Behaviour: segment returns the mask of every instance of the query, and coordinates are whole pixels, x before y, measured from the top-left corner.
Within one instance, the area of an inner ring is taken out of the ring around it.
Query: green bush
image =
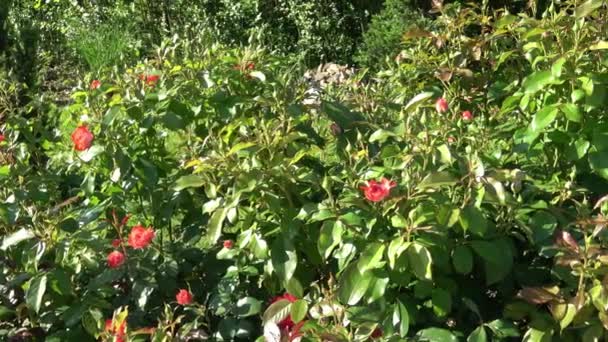
[[[387,0],[382,11],[372,17],[370,25],[363,35],[362,41],[356,52],[355,61],[362,66],[377,70],[383,66],[387,58],[391,60],[394,59],[403,47],[402,41],[404,33],[409,29],[413,27],[426,28],[431,25],[431,21],[423,16],[421,12],[414,6],[412,5],[411,0]]]

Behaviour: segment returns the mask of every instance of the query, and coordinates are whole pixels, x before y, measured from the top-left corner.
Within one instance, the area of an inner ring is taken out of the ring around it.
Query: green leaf
[[[567,60],[563,57],[561,57],[553,63],[551,70],[552,74],[555,78],[559,78],[561,76],[562,72],[563,65],[566,61]]]
[[[273,323],[275,324],[281,321],[289,316],[291,309],[292,303],[285,299],[281,299],[270,305],[266,310],[263,315],[263,324],[265,325],[269,323]]]
[[[448,330],[439,328],[433,328],[429,328],[418,331],[416,335],[420,341],[431,342],[459,342],[458,338]]]
[[[441,172],[437,172],[431,173],[422,180],[418,186],[420,188],[435,188],[443,186],[448,186],[455,185],[458,181],[458,179],[448,172],[443,171]]]
[[[391,241],[387,250],[387,256],[389,261],[389,265],[391,269],[395,269],[395,263],[403,251],[405,251],[410,244],[404,242],[404,237],[400,236]]]
[[[503,319],[498,319],[486,324],[492,330],[492,332],[497,338],[502,339],[510,337],[519,337],[520,335],[519,329],[517,327],[513,322]]]
[[[297,266],[298,261],[295,248],[291,240],[285,237],[278,237],[273,243],[271,250],[271,259],[274,270],[283,282],[288,282],[293,276]]]
[[[478,327],[468,336],[467,341],[468,342],[487,342],[487,334],[483,325]]]
[[[545,211],[537,211],[530,219],[530,227],[532,231],[533,236],[533,240],[535,244],[539,244],[552,238],[554,231],[557,226],[557,219],[552,215]]]
[[[229,208],[223,207],[216,210],[211,217],[208,224],[207,239],[213,244],[217,243],[221,235],[223,222],[225,219]]]
[[[372,243],[367,245],[365,249],[362,253],[357,263],[357,267],[362,274],[367,271],[379,267],[385,248],[384,244],[378,243]]]
[[[600,41],[596,43],[589,47],[589,50],[601,50],[608,49],[608,41]]]
[[[603,0],[589,0],[578,6],[575,10],[575,16],[577,19],[580,18],[585,17],[592,13],[603,5]]]
[[[469,231],[479,236],[484,236],[487,230],[487,221],[483,215],[480,209],[474,206],[470,205],[462,209],[459,221],[465,232]]]
[[[192,187],[196,188],[205,185],[206,181],[201,175],[197,175],[191,174],[193,175],[186,175],[181,177],[175,182],[174,189],[176,191],[180,191],[186,188],[192,188]]]
[[[47,279],[47,274],[41,274],[31,279],[29,283],[29,287],[26,294],[26,302],[29,308],[33,310],[36,314],[39,312],[42,304],[42,300],[44,295],[46,291]]]
[[[450,293],[442,289],[438,288],[439,289],[433,289],[431,299],[432,299],[433,311],[437,317],[443,317],[450,313],[452,306],[452,299]]]
[[[567,304],[567,306],[566,311],[564,316],[560,321],[560,326],[561,330],[563,330],[569,326],[572,322],[574,318],[578,311],[575,305],[573,304]]]
[[[2,245],[0,248],[0,250],[6,251],[8,248],[21,242],[32,238],[35,236],[32,231],[25,228],[22,228],[17,231],[5,237],[4,237]]]
[[[544,71],[537,71],[533,73],[526,78],[523,83],[524,90],[526,94],[533,94],[542,89],[554,81],[553,73],[549,70]]]
[[[530,128],[533,132],[541,132],[556,119],[558,112],[558,108],[554,105],[550,105],[552,106],[547,106],[538,111],[535,115],[531,123]]]
[[[602,151],[600,152],[595,152],[589,153],[588,158],[591,168],[599,175],[608,180],[608,151]]]
[[[335,221],[327,220],[329,221],[324,221],[320,231],[320,235],[317,244],[318,249],[319,253],[323,258],[327,259],[335,247],[339,245],[342,241],[343,225],[340,221]]]
[[[252,71],[249,75],[258,79],[259,81],[264,82],[266,81],[266,77],[265,74],[259,71]]]
[[[434,93],[430,92],[424,92],[417,95],[408,102],[404,108],[404,112],[405,110],[406,112],[415,110],[422,102],[434,96]]]
[[[240,142],[242,143],[237,143],[237,144],[233,146],[227,154],[227,156],[230,156],[235,153],[244,149],[246,149],[257,145],[256,143],[250,142]]]
[[[242,317],[246,317],[258,314],[260,312],[262,303],[258,299],[251,297],[245,297],[238,300],[236,304],[236,310],[235,312],[237,316]]]
[[[291,313],[291,318],[294,323],[298,323],[306,317],[308,310],[308,304],[305,300],[301,299],[293,303],[292,302]]]
[[[409,331],[409,327],[410,323],[409,314],[405,306],[401,301],[397,300],[397,302],[394,306],[393,315],[393,325],[397,326],[400,337],[405,337]]]
[[[89,162],[90,161],[95,157],[103,152],[106,149],[102,146],[98,145],[93,145],[88,149],[79,153],[78,155],[81,160],[85,162]]]
[[[486,284],[489,285],[496,283],[504,279],[510,272],[513,265],[513,257],[510,244],[508,239],[505,238],[491,241],[472,241],[471,246],[476,253],[484,260],[484,267],[486,275]]]
[[[459,245],[454,248],[452,256],[452,261],[454,268],[458,273],[463,274],[468,274],[472,271],[473,265],[473,255],[470,248],[465,245]]]
[[[356,305],[362,298],[367,291],[371,283],[373,277],[371,272],[360,273],[355,264],[350,264],[345,270],[341,276],[339,281],[338,296],[342,303],[350,305]]]
[[[573,103],[566,103],[561,105],[560,109],[564,114],[567,119],[574,122],[581,122],[582,120],[582,116],[580,111],[577,105]]]
[[[371,143],[378,141],[383,144],[389,137],[393,137],[397,136],[396,134],[390,131],[382,129],[378,129],[380,130],[377,130],[370,136],[369,141]]]
[[[413,269],[413,273],[420,279],[432,280],[432,271],[431,269],[432,261],[431,255],[427,248],[418,244],[414,243],[409,246],[407,250],[407,255],[409,264]]]

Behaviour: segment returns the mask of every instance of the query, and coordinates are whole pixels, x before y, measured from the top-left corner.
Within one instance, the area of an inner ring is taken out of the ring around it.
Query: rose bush
[[[545,14],[537,17],[436,2],[436,32],[412,28],[403,38],[411,40],[392,68],[362,82],[363,74],[325,90],[320,106],[301,105],[307,87],[289,62],[260,50],[191,45],[190,41],[162,45],[156,57],[123,72],[108,71],[96,89],[87,84],[73,93],[66,107],[47,106],[44,116],[12,116],[3,129],[0,218],[4,235],[0,249],[0,336],[42,335],[49,341],[94,340],[175,340],[358,341],[379,340],[456,341],[461,340],[592,341],[604,338],[608,323],[606,224],[608,183],[606,103],[608,86],[606,56],[606,4],[595,0],[550,6]]]

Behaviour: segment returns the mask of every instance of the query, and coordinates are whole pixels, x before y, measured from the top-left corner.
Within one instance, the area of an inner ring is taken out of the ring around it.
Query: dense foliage
[[[87,1],[39,3],[39,8],[22,6],[21,16],[11,16],[4,29],[27,33],[26,12],[58,18],[36,36],[35,52],[12,36],[4,49],[5,78],[0,84],[0,338],[15,341],[197,341],[201,340],[284,341],[598,341],[608,339],[608,231],[608,125],[605,109],[608,104],[608,5],[603,0],[571,1],[533,6],[515,15],[486,1],[478,5],[434,1],[431,18],[412,17],[419,26],[405,25],[389,37],[400,49],[379,42],[385,26],[373,22],[362,46],[385,55],[364,60],[378,73],[363,71],[323,86],[316,101],[307,101],[310,93],[302,61],[310,50],[320,57],[327,46],[309,35],[314,44],[300,55],[278,54],[271,43],[252,40],[251,45],[236,46],[240,30],[281,28],[254,22],[227,34],[218,15],[217,32],[205,31],[172,14],[168,1],[157,1],[139,18],[127,20],[142,8],[127,2],[111,11],[112,21],[106,21],[108,5],[102,0],[97,8]],[[339,35],[340,24],[324,20],[326,2],[278,2],[302,7],[295,17],[319,16],[310,27]],[[204,2],[205,6],[220,5],[226,18],[257,11],[258,2]],[[35,66],[16,66],[17,54],[36,57]],[[85,12],[83,24],[102,23],[92,32],[70,20]],[[160,14],[163,24],[155,29],[144,23]],[[333,36],[329,39],[350,52],[352,45]],[[71,47],[70,51],[54,51],[51,42]],[[192,24],[211,20],[194,12]],[[383,11],[378,18],[400,19]]]

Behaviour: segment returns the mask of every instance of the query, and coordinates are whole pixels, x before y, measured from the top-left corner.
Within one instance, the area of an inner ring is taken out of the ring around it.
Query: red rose
[[[472,120],[473,118],[473,114],[469,111],[463,111],[461,115],[463,120],[468,121]]]
[[[128,239],[128,243],[132,248],[137,249],[141,249],[147,247],[155,236],[155,233],[152,227],[147,228],[147,229],[140,225],[138,225],[133,227],[129,235]]]
[[[5,136],[2,134],[0,134],[0,143],[4,141],[5,140]]]
[[[119,239],[114,239],[111,244],[114,248],[118,248],[121,244],[121,240]]]
[[[75,129],[71,136],[72,142],[73,140],[74,148],[78,151],[82,151],[86,150],[91,147],[94,137],[92,133],[88,129],[85,125],[81,125]]]
[[[183,289],[180,289],[176,296],[176,301],[177,299],[178,304],[183,305],[187,305],[191,303],[193,299],[193,295],[187,290]]]
[[[146,85],[151,86],[155,86],[158,81],[160,77],[159,75],[146,75],[145,77],[145,81]]]
[[[390,190],[396,186],[396,182],[387,180],[386,178],[382,178],[380,182],[373,180],[366,182],[366,185],[360,187],[364,192],[365,197],[369,200],[373,202],[377,202],[381,201],[390,195]]]
[[[92,90],[96,90],[97,89],[101,86],[101,82],[98,80],[93,80],[90,85],[90,89]]]
[[[105,322],[105,330],[116,337],[115,341],[118,342],[125,342],[124,335],[125,337],[126,331],[126,321],[122,322],[119,327],[115,327],[112,319],[107,319]]]
[[[442,97],[438,99],[435,104],[436,111],[439,113],[443,113],[447,111],[448,109],[448,102]]]
[[[291,316],[290,315],[278,323],[277,322],[277,326],[282,330],[285,330],[290,331],[294,326],[295,325],[291,318]],[[286,293],[281,296],[274,297],[271,302],[271,304],[276,302],[280,300],[287,300],[292,303],[298,300],[298,298],[288,293]]]
[[[225,240],[223,243],[224,248],[228,249],[232,249],[234,245],[234,242],[231,240]]]
[[[112,268],[117,268],[121,266],[124,262],[125,258],[124,254],[118,251],[112,251],[107,257],[107,262],[109,267]]]

